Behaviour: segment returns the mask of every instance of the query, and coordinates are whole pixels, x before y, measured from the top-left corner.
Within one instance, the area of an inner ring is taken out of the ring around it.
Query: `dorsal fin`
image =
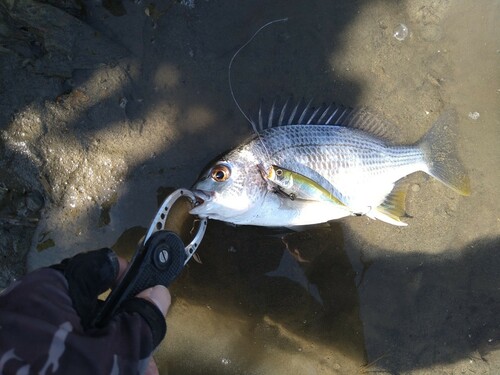
[[[397,128],[367,108],[354,109],[346,106],[333,103],[329,104],[313,105],[311,100],[306,102],[303,98],[294,104],[293,98],[288,98],[282,105],[278,97],[267,112],[265,105],[262,101],[258,113],[257,128],[259,132],[272,127],[291,125],[328,125],[343,126],[361,130],[388,141],[392,140],[389,134]]]
[[[298,109],[302,102],[302,100],[298,102],[297,103],[293,110],[292,111],[288,121],[289,122],[282,125],[289,125],[293,124],[294,119]]]
[[[303,111],[298,120],[298,124],[305,124],[304,119],[309,112],[311,108],[312,98],[306,105],[306,106],[303,110]]]
[[[278,121],[278,126],[282,126],[283,125],[283,121],[287,108],[289,101],[290,103],[290,97],[285,103],[282,108]]]

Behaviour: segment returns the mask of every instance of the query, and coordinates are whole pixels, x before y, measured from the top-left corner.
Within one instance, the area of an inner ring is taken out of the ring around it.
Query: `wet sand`
[[[209,221],[207,234],[198,252],[203,263],[191,262],[172,288],[173,305],[168,317],[169,333],[155,355],[162,374],[347,374],[375,372],[397,374],[494,374],[500,371],[500,300],[499,219],[500,69],[499,2],[404,1],[400,2],[360,1],[274,1],[197,1],[147,3],[143,1],[84,2],[84,7],[68,1],[64,9],[24,0],[9,8],[0,4],[0,54],[1,193],[7,188],[17,194],[0,195],[2,220],[3,283],[18,277],[26,270],[47,265],[82,251],[110,245],[123,254],[132,253],[166,191],[191,186],[208,161],[243,141],[252,131],[231,100],[227,82],[227,68],[232,55],[263,23],[288,16],[288,22],[276,24],[262,32],[240,53],[233,66],[233,84],[239,103],[252,115],[262,100],[269,105],[276,97],[315,98],[318,103],[334,101],[355,107],[369,106],[389,120],[399,143],[415,143],[448,107],[457,110],[458,152],[470,175],[473,193],[464,198],[424,174],[413,174],[404,180],[409,188],[405,229],[355,216],[295,234],[263,228],[230,226]],[[392,35],[400,23],[407,26],[410,34],[401,42]],[[45,205],[42,211],[33,201],[36,192],[43,193]],[[33,237],[30,250],[25,233]]]

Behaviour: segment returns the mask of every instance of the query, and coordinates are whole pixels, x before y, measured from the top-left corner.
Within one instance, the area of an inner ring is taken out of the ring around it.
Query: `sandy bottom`
[[[471,177],[473,193],[464,198],[422,173],[408,176],[407,227],[401,228],[357,216],[298,233],[209,222],[207,234],[198,252],[203,264],[191,261],[171,289],[174,302],[168,317],[168,336],[155,355],[162,374],[350,374],[360,373],[423,374],[495,374],[500,372],[500,259],[499,177],[500,120],[500,31],[500,2],[490,1],[237,1],[103,1],[65,2],[64,8],[23,0],[8,8],[0,1],[0,140],[0,205],[2,283],[7,283],[28,270],[43,266],[85,250],[111,245],[121,254],[131,254],[165,194],[172,189],[191,186],[204,166],[217,155],[241,143],[252,131],[232,102],[227,85],[227,67],[232,55],[260,26],[273,19],[290,18],[265,30],[238,56],[233,68],[233,85],[240,104],[252,115],[262,99],[269,104],[276,97],[315,98],[318,103],[333,101],[355,107],[368,105],[389,120],[399,143],[416,142],[446,108],[458,111],[458,152]],[[393,34],[403,30],[406,25],[409,34],[400,42]],[[25,239],[33,236],[31,248]]]

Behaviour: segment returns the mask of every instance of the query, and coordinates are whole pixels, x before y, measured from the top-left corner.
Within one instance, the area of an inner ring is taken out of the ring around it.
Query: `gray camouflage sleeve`
[[[0,374],[117,374],[143,374],[147,366],[151,355],[157,343],[153,336],[151,324],[142,314],[141,308],[151,309],[147,301],[131,303],[132,307],[123,309],[105,328],[92,328],[84,330],[81,324],[81,320],[74,307],[68,292],[68,282],[63,273],[54,269],[46,268],[35,271],[16,281],[0,294]]]

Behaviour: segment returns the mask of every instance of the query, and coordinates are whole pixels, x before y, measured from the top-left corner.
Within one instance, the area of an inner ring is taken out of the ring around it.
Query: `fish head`
[[[268,191],[267,185],[262,175],[259,161],[251,151],[246,148],[241,148],[233,151],[218,160],[206,169],[191,189],[200,203],[189,212],[200,217],[236,223],[243,216],[248,215],[262,204]]]

